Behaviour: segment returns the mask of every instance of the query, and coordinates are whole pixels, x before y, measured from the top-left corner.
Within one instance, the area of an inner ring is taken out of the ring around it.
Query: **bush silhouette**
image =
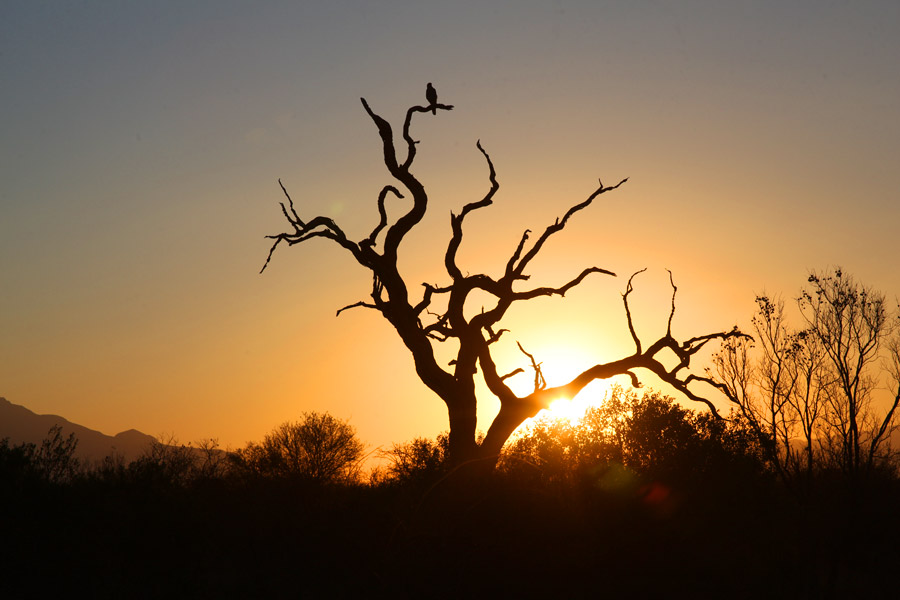
[[[379,452],[379,456],[387,460],[388,464],[382,475],[376,477],[376,484],[385,482],[404,484],[432,483],[446,473],[448,465],[446,460],[449,440],[447,433],[442,433],[434,440],[423,438],[415,438],[408,442],[400,444],[393,444],[391,450]]]
[[[765,472],[764,455],[757,436],[739,419],[725,420],[684,408],[669,397],[653,392],[640,395],[615,387],[601,405],[588,408],[579,421],[545,419],[537,422],[512,442],[503,455],[502,468],[509,475],[533,481],[573,484],[587,477],[597,478],[608,472],[613,479],[625,469],[647,480],[686,484],[733,475],[734,469],[740,468],[743,476],[754,477]]]
[[[363,443],[357,439],[355,429],[346,422],[338,419],[327,413],[305,412],[300,422],[285,422],[268,434],[260,444],[251,443],[234,453],[233,460],[236,467],[246,473],[261,477],[298,479],[318,483],[350,483],[358,480],[364,447]]]

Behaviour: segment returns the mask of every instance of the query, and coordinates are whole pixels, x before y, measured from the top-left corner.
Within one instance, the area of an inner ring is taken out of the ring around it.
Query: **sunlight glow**
[[[541,369],[548,388],[564,384],[570,381],[585,369],[593,365],[592,358],[596,353],[590,346],[592,344],[578,340],[567,339],[565,343],[553,342],[538,344],[531,350]],[[546,419],[554,419],[565,420],[574,425],[582,418],[588,408],[601,405],[606,399],[612,386],[618,382],[612,380],[595,380],[573,398],[561,397],[552,401],[549,407],[540,411],[536,416],[522,423],[527,428],[532,422]],[[526,396],[534,390],[533,370],[527,367],[522,374],[510,379],[509,385],[518,396]],[[525,368],[521,353],[517,349],[511,356],[513,363]]]
[[[538,418],[547,417],[557,420],[568,420],[570,424],[575,425],[580,420],[588,406],[585,401],[577,398],[572,399],[561,398],[552,402],[548,408],[543,410],[539,413]]]
[[[605,400],[611,388],[612,382],[599,380],[593,382],[586,387],[574,399],[561,398],[552,402],[548,408],[540,411],[533,420],[549,419],[562,420],[568,420],[570,424],[575,425],[584,415],[588,408],[601,405]]]

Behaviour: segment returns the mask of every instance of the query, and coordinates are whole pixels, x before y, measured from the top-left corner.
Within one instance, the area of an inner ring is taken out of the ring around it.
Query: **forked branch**
[[[595,198],[602,194],[616,189],[629,180],[626,178],[613,186],[604,187],[601,180],[599,187],[584,201],[570,208],[561,219],[557,219],[552,225],[548,226],[528,252],[515,265],[512,270],[517,276],[521,276],[527,265],[537,256],[544,244],[550,237],[564,228],[569,219],[576,213],[591,205]],[[516,255],[520,254],[528,232],[526,231],[516,251]]]
[[[260,273],[266,269],[276,248],[281,242],[285,242],[289,245],[294,245],[318,237],[329,239],[351,252],[361,264],[364,264],[359,245],[348,240],[342,229],[331,218],[319,216],[307,222],[301,219],[295,208],[293,201],[280,179],[277,181],[288,201],[287,208],[284,203],[280,203],[282,212],[294,231],[264,237],[274,240]]]
[[[479,140],[476,145],[486,160],[489,170],[489,180],[492,185],[481,200],[466,204],[458,215],[451,213],[451,223],[452,235],[445,256],[445,266],[449,274],[454,281],[462,279],[462,274],[456,263],[456,255],[463,238],[463,222],[467,214],[475,210],[489,206],[493,203],[493,197],[499,189],[499,184],[497,180],[494,166],[489,155],[484,149]]]
[[[520,342],[516,342],[519,349],[530,361],[535,375],[534,380],[534,392],[537,392],[546,388],[546,382],[541,369],[541,363],[537,363],[533,355],[524,350]]]

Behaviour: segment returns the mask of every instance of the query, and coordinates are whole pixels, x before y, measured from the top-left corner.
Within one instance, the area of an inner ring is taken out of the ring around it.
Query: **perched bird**
[[[432,108],[432,113],[436,115],[436,108],[433,107],[437,102],[437,93],[431,82],[427,83],[426,95],[426,99],[429,103]]]

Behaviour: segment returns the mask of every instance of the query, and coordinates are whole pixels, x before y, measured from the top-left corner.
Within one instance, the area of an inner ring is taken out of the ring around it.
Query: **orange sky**
[[[541,300],[509,320],[513,335],[544,362],[549,376],[562,377],[582,355],[586,365],[630,350],[619,298],[630,272],[650,267],[636,285],[636,318],[649,339],[663,328],[669,301],[665,268],[672,268],[680,291],[675,333],[693,334],[748,323],[755,293],[765,290],[795,296],[810,269],[837,265],[891,296],[900,293],[900,275],[894,265],[900,177],[900,7],[894,2],[748,3],[737,10],[717,2],[379,3],[336,2],[325,5],[160,2],[124,7],[89,2],[73,7],[6,2],[0,9],[0,79],[3,83],[0,160],[0,395],[40,413],[55,413],[110,434],[130,428],[191,441],[214,436],[234,448],[311,409],[348,418],[371,447],[437,433],[446,427],[446,410],[415,378],[409,357],[392,330],[371,311],[333,312],[366,296],[370,278],[343,253],[323,241],[278,251],[265,275],[257,275],[269,247],[262,236],[281,231],[279,176],[307,216],[326,213],[357,237],[368,233],[378,218],[373,199],[386,182],[375,129],[358,99],[398,125],[407,106],[424,102],[425,82],[432,81],[454,112],[416,118],[417,173],[431,194],[432,213],[402,249],[410,282],[438,282],[450,211],[485,193],[486,167],[474,144],[479,138],[495,162],[501,187],[493,208],[473,214],[460,256],[465,270],[500,270],[524,228],[539,229],[592,192],[597,182],[631,181],[576,218],[536,265],[533,280],[556,286],[589,264],[616,271],[619,278],[594,278],[562,300]],[[486,400],[481,414],[488,419],[497,406]]]

